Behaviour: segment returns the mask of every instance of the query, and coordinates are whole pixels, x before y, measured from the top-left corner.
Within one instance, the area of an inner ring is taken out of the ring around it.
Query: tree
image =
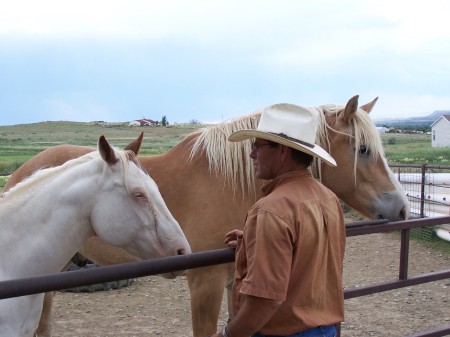
[[[162,126],[168,126],[169,124],[169,123],[165,115],[163,117],[162,115],[162,120],[161,122]]]

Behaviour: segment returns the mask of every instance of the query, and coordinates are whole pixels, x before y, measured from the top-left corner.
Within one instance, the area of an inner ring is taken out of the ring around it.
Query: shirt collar
[[[272,192],[275,188],[279,186],[297,179],[306,176],[311,176],[309,169],[305,168],[306,169],[297,170],[288,172],[281,174],[273,179],[261,188],[261,190],[264,196],[266,196]]]

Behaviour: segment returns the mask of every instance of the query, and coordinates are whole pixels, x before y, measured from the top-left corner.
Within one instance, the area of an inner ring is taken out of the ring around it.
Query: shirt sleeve
[[[241,293],[248,295],[281,301],[285,301],[289,282],[291,269],[293,248],[292,235],[290,227],[280,216],[267,211],[260,210],[252,215],[252,219],[248,219],[244,232],[244,238],[246,246],[247,274],[243,280],[242,284]]]

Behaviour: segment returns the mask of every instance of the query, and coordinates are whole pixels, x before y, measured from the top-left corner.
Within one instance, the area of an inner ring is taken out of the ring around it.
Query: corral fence
[[[60,273],[39,276],[5,281],[0,282],[0,300],[7,298],[65,289],[93,284],[108,282],[159,274],[225,263],[234,261],[234,250],[230,248],[216,250],[145,261]],[[352,287],[345,289],[345,299],[354,298],[391,290],[450,278],[450,269],[412,276],[408,276],[409,235],[411,229],[428,226],[432,226],[450,223],[450,216],[421,218],[404,221],[392,222],[385,220],[363,221],[346,224],[346,233],[348,237],[368,234],[401,231],[401,236],[398,279],[368,285]],[[436,337],[450,334],[450,325],[448,324],[417,334],[408,337]]]
[[[415,165],[393,164],[389,166],[395,174],[405,192],[410,204],[411,213],[417,217],[430,217],[450,214],[450,166],[441,166],[422,164],[424,165]]]
[[[390,166],[405,192],[409,202],[410,208],[410,217],[417,218],[432,217],[446,215],[450,215],[450,166],[441,166],[422,164],[424,165],[394,164]],[[450,237],[448,233],[450,230],[450,225],[444,225],[437,228],[430,227],[416,228],[411,231],[412,234],[423,239],[429,239],[436,235],[448,241]]]

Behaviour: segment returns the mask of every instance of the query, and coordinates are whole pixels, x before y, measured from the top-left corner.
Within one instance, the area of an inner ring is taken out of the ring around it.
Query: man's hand
[[[243,231],[238,229],[234,229],[226,234],[224,243],[229,247],[234,248],[236,248],[238,239],[241,239],[243,235]]]

